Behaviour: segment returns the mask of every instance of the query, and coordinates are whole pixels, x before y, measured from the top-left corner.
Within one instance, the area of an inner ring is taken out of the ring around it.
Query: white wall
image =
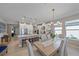
[[[0,22],[5,23],[6,25],[6,21],[0,18]]]
[[[61,19],[66,21],[67,20],[70,20],[68,21],[79,19],[79,14],[76,14],[74,15],[69,16],[67,17]]]

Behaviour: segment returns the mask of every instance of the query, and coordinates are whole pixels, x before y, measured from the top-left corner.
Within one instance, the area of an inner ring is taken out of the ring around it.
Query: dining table
[[[53,40],[48,40],[47,42],[43,42],[37,41],[39,42],[34,42],[34,46],[37,48],[38,52],[39,52],[44,56],[52,56],[56,54],[61,47],[62,45],[63,40],[62,42],[61,38],[60,40],[58,40],[55,42],[51,41]],[[50,45],[50,43],[51,43],[51,44]],[[49,45],[48,46],[48,44],[49,44]]]

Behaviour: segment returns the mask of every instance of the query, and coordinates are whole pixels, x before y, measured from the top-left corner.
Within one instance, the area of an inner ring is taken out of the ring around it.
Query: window
[[[55,34],[62,34],[62,25],[61,27],[62,23],[59,21],[58,21],[54,24],[55,26]]]
[[[79,39],[79,20],[74,20],[72,21],[67,21],[66,24],[66,37],[72,39]]]
[[[0,33],[6,32],[5,31],[5,24],[1,22],[0,23]]]
[[[62,34],[62,27],[55,27],[55,34]]]

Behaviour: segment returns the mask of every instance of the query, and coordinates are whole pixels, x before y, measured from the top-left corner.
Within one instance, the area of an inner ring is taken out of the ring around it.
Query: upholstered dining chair
[[[62,46],[61,52],[61,56],[67,56],[68,55],[67,50],[67,39],[64,39],[63,48]]]
[[[67,50],[67,39],[63,39],[59,49],[59,51],[58,55],[61,56],[67,56],[68,55]]]
[[[28,40],[26,40],[28,51],[29,56],[34,56],[33,48],[31,44]]]
[[[41,41],[43,42],[49,39],[47,37],[46,34],[41,34]]]

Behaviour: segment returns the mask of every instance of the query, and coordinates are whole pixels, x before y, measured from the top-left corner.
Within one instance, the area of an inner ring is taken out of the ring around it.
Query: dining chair
[[[28,40],[26,40],[28,51],[29,56],[34,56],[33,48],[31,44]]]
[[[62,56],[67,56],[68,55],[67,50],[67,39],[63,39],[59,49],[59,55]]]

